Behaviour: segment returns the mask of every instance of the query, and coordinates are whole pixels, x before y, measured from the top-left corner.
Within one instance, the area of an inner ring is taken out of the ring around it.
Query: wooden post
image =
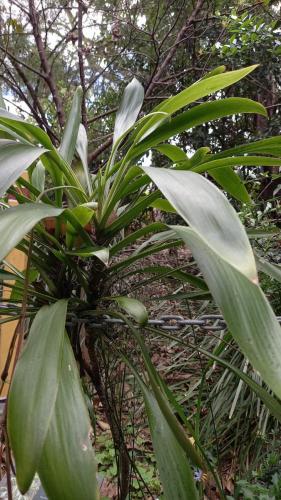
[[[13,334],[17,325],[17,321],[12,321],[1,325],[0,326],[0,375],[1,375],[5,365],[6,360]],[[18,250],[13,250],[8,256],[6,260],[11,264],[21,271],[25,270],[26,264],[26,255]],[[11,371],[10,369],[7,381],[0,396],[0,397],[4,397],[7,395],[10,379],[10,375]],[[8,298],[12,290],[4,285],[3,288],[3,298]],[[15,205],[18,203],[14,200],[9,200],[9,204]],[[13,359],[10,367],[12,369],[13,363]]]

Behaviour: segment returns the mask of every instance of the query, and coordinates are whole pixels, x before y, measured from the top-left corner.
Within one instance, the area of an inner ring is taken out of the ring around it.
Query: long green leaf
[[[225,368],[229,370],[246,383],[250,388],[263,402],[267,407],[273,416],[281,422],[281,406],[280,402],[271,395],[270,392],[263,387],[241,370],[221,357],[215,352],[210,352],[198,346],[195,346],[194,349],[204,355],[212,361],[217,363]],[[189,344],[180,338],[170,334],[161,330],[154,332],[161,335],[161,336],[169,339],[180,345],[190,348],[190,342]],[[225,343],[222,341],[220,349],[224,350]]]
[[[223,168],[230,166],[240,166],[244,165],[255,166],[281,166],[281,158],[277,158],[261,156],[254,156],[248,155],[250,156],[241,156],[218,159],[206,162],[203,163],[193,168],[193,171],[199,173],[210,172],[214,169],[218,169]]]
[[[136,271],[132,271],[128,274],[154,274],[159,278],[163,278],[174,279],[180,281],[184,283],[189,283],[194,286],[206,291],[209,289],[203,279],[197,276],[178,269],[179,270],[175,270],[167,266],[157,265],[159,266],[150,266],[140,269]]]
[[[5,257],[40,220],[49,217],[56,217],[62,213],[64,209],[59,209],[43,203],[27,203],[12,208],[6,209],[0,212],[0,232],[1,236],[0,251],[0,262]]]
[[[228,193],[235,198],[240,201],[244,203],[250,203],[251,199],[244,184],[242,180],[237,173],[235,173],[231,167],[224,167],[226,168],[212,169],[210,172],[211,177]]]
[[[82,88],[78,87],[75,92],[69,116],[65,127],[63,136],[61,144],[59,150],[60,154],[65,161],[70,165],[71,165],[74,156],[79,127],[81,120],[81,110],[82,92]]]
[[[96,246],[92,245],[94,246],[84,247],[80,248],[76,250],[66,252],[67,255],[73,255],[81,257],[81,258],[96,257],[100,260],[107,266],[109,261],[109,248]]]
[[[40,128],[30,123],[26,122],[21,118],[5,110],[0,109],[0,124],[5,126],[6,130],[9,129],[21,142],[26,143],[38,143],[45,148],[50,150],[55,149],[48,135]]]
[[[57,395],[60,374],[67,304],[64,299],[52,305],[41,308],[33,321],[26,345],[17,364],[10,391],[8,405],[8,431],[11,444],[16,463],[18,485],[21,492],[25,493],[31,484],[39,462],[48,430]]]
[[[191,227],[195,226],[198,233],[202,234],[206,240],[218,254],[222,255],[252,280],[257,279],[257,275],[254,256],[244,228],[234,210],[221,192],[214,186],[204,178],[191,172],[179,171],[147,167],[142,168],[148,174],[181,216]],[[231,224],[227,221],[231,220]]]
[[[246,233],[237,215],[222,193],[206,179],[191,172],[181,172],[159,169],[145,168],[146,171],[169,200],[188,223],[190,227],[172,227],[176,234],[181,237],[190,248],[200,267],[211,292],[222,312],[230,330],[243,351],[250,361],[277,396],[281,398],[281,367],[279,357],[281,350],[281,329],[267,300],[259,286],[254,258]]]
[[[234,147],[212,155],[208,155],[208,157],[206,157],[206,161],[212,161],[216,159],[229,157],[230,156],[248,153],[261,154],[269,154],[275,156],[281,156],[281,136],[276,136],[256,141]]]
[[[7,271],[2,269],[0,269],[0,281],[19,281],[24,282],[24,277],[18,275]]]
[[[92,186],[91,179],[88,166],[88,144],[87,135],[84,125],[80,124],[78,131],[76,147],[77,152],[81,160],[83,168],[83,172],[82,176],[79,171],[75,173],[79,176],[80,181],[84,188],[88,190],[89,195],[92,195],[93,191]]]
[[[191,128],[223,117],[240,113],[256,113],[266,116],[266,110],[261,104],[246,98],[226,98],[209,102],[208,102],[195,106],[189,110],[184,112],[173,118],[168,122],[163,125],[161,125],[152,133],[140,143],[136,145],[132,151],[132,156],[135,157],[141,154],[151,147],[156,145],[182,132]]]
[[[45,149],[29,145],[22,144],[14,141],[4,140],[0,139],[0,197],[4,195],[7,190],[21,175],[26,169],[46,151]]]
[[[50,500],[62,499],[67,500],[81,499],[90,500],[99,500],[99,495],[96,477],[96,463],[91,440],[93,434],[85,401],[82,391],[75,359],[67,336],[65,334],[64,338],[59,385],[56,402],[52,416],[49,423],[49,427],[38,469],[39,476],[47,495]]]
[[[125,89],[119,109],[116,115],[115,125],[114,132],[113,140],[113,144],[130,129],[135,122],[137,118],[143,103],[144,95],[144,91],[142,86],[139,81],[134,77],[133,80],[129,83]]]
[[[31,182],[34,187],[40,192],[44,191],[45,183],[45,169],[41,161],[38,161],[35,167],[32,172],[31,178]]]
[[[267,261],[261,257],[257,255],[256,256],[256,262],[258,270],[266,274],[272,278],[280,282],[281,282],[281,266],[276,264],[273,264]]]
[[[166,500],[195,500],[199,497],[195,486],[191,469],[188,462],[186,455],[176,439],[152,392],[146,386],[130,362],[126,358],[126,361],[133,373],[143,394],[151,435],[155,455]]]
[[[153,192],[137,201],[136,203],[131,206],[123,213],[110,225],[106,228],[105,232],[108,237],[119,231],[125,227],[128,227],[128,224],[133,220],[148,207],[150,206],[151,202],[155,200],[158,196],[158,192]]]
[[[138,239],[150,233],[158,232],[164,229],[166,229],[166,227],[163,223],[159,222],[155,222],[148,225],[130,234],[118,242],[110,248],[110,256],[112,256],[116,254],[122,250],[124,248],[125,248],[133,243]]]
[[[169,144],[161,144],[155,148],[158,151],[166,156],[170,159],[175,163],[188,160],[188,158],[185,152],[177,146]]]
[[[170,113],[174,113],[183,107],[206,96],[223,89],[233,84],[242,79],[254,70],[258,65],[253,65],[248,67],[233,71],[228,72],[210,77],[204,80],[200,80],[178,94],[166,100],[157,106],[154,110]]]
[[[253,71],[258,66],[254,65],[245,68],[213,76],[204,80],[200,80],[176,95],[166,100],[157,106],[153,111],[159,111],[172,114],[195,101],[225,88],[235,83],[243,78]],[[158,118],[153,115],[143,127],[140,134],[144,136],[146,131],[150,129]]]

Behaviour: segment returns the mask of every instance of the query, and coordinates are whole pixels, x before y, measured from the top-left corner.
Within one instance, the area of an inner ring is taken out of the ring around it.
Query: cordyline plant
[[[127,364],[143,397],[155,455],[165,498],[172,500],[199,498],[199,493],[193,478],[192,466],[211,471],[223,496],[219,480],[207,458],[204,443],[200,443],[190,418],[185,414],[151,362],[142,331],[148,317],[143,304],[133,297],[109,295],[109,283],[118,279],[130,265],[147,256],[183,242],[187,244],[202,272],[203,280],[182,271],[182,277],[198,287],[198,295],[212,295],[224,317],[230,332],[246,357],[262,377],[269,391],[235,368],[235,372],[261,399],[275,417],[281,420],[281,406],[271,393],[281,398],[281,330],[273,312],[259,285],[255,259],[246,231],[226,197],[209,179],[213,178],[223,190],[242,202],[249,202],[249,196],[233,166],[281,166],[281,137],[275,137],[246,144],[215,154],[207,148],[201,148],[190,158],[179,148],[164,141],[179,133],[213,120],[237,113],[256,113],[267,116],[261,104],[245,98],[224,98],[207,102],[182,110],[196,101],[234,84],[252,71],[253,67],[229,72],[220,67],[177,95],[164,101],[150,113],[137,120],[143,101],[143,88],[135,78],[126,88],[116,117],[111,154],[107,163],[95,176],[89,173],[87,161],[87,135],[81,123],[81,89],[77,89],[60,147],[56,148],[43,130],[1,109],[0,114],[0,194],[2,198],[0,220],[1,239],[0,254],[2,262],[14,247],[27,254],[27,267],[24,274],[11,267],[1,271],[1,279],[12,288],[12,298],[3,300],[4,321],[20,318],[11,349],[18,339],[15,368],[9,392],[6,425],[16,468],[17,483],[22,494],[27,492],[37,472],[49,499],[94,500],[99,498],[95,456],[92,444],[92,429],[79,374],[87,374],[99,397],[110,426],[120,466],[119,498],[126,499],[129,486],[129,470],[128,453],[111,410],[111,402],[102,382],[100,347],[103,330],[92,328],[84,319],[106,315],[123,319],[141,356],[143,372],[139,371],[128,352],[120,353],[120,363]],[[150,223],[124,237],[124,230],[149,207],[178,213],[187,224],[168,227],[159,222]],[[141,157],[154,148],[169,160],[170,168],[142,167]],[[139,251],[126,258],[124,250],[142,240]],[[227,362],[201,349],[203,354],[231,369]],[[10,208],[8,201],[12,194],[19,204]],[[81,320],[81,328],[70,321],[73,316]],[[142,272],[135,264],[130,274]],[[27,169],[29,177],[20,177]],[[147,245],[143,245],[143,237],[148,237]],[[112,341],[107,349],[115,348]]]

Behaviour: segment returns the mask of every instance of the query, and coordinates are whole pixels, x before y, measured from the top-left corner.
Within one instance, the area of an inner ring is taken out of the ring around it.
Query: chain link
[[[146,325],[155,327],[163,330],[176,331],[192,326],[199,327],[204,330],[213,331],[221,331],[226,329],[226,323],[222,315],[216,314],[207,314],[201,315],[194,319],[188,318],[184,318],[183,316],[174,314],[167,314],[159,316],[158,318],[149,318]],[[93,317],[89,315],[84,317],[78,317],[73,313],[68,313],[67,321],[67,325],[80,324],[86,324],[95,328],[104,328],[110,325],[123,326],[127,326],[125,322],[120,318],[115,318],[108,315],[104,315],[100,317]],[[277,321],[281,324],[281,316],[276,316]],[[2,306],[3,308],[7,306]]]
[[[163,330],[176,331],[181,330],[187,327],[196,326],[204,330],[213,331],[221,331],[227,328],[223,316],[216,314],[207,314],[199,316],[195,319],[185,318],[180,315],[162,315],[158,318],[149,318],[146,325],[155,327]],[[74,323],[87,324],[95,328],[103,328],[110,325],[123,326],[127,326],[123,320],[119,318],[115,318],[105,315],[98,318],[92,319],[88,317],[82,318],[72,317],[70,322]],[[281,316],[276,316],[277,321],[281,324]]]

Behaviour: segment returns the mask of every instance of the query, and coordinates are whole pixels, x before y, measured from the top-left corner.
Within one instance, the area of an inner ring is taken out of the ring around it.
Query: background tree
[[[67,0],[58,6],[56,2],[28,0],[21,2],[12,0],[9,5],[1,7],[1,75],[7,100],[16,98],[20,109],[31,114],[32,118],[49,133],[57,144],[75,86],[81,85],[83,90],[83,123],[88,129],[90,145],[89,158],[93,169],[97,169],[111,141],[110,133],[116,108],[116,92],[121,92],[132,76],[136,76],[145,87],[145,110],[149,110],[157,102],[181,90],[218,65],[225,64],[230,69],[254,63],[260,64],[260,68],[240,86],[240,94],[259,99],[268,109],[270,120],[249,117],[227,118],[211,127],[204,125],[194,134],[184,134],[177,140],[187,151],[207,144],[212,148],[231,147],[245,137],[279,133],[280,127],[279,123],[280,81],[280,6],[278,2],[230,2],[198,0],[192,3],[186,0],[162,1],[96,1]],[[231,96],[232,89],[224,93]]]

